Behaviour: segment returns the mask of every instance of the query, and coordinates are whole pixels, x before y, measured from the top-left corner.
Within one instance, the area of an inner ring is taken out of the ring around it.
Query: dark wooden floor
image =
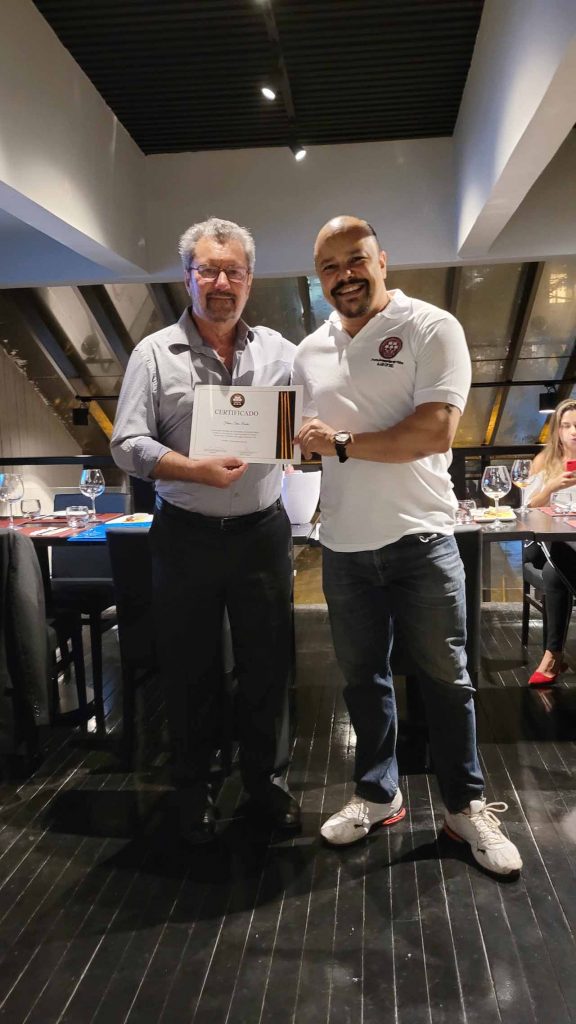
[[[485,658],[478,703],[479,736],[489,798],[509,802],[505,828],[520,848],[526,868],[518,881],[495,880],[482,873],[460,847],[438,834],[442,811],[434,778],[421,772],[401,780],[409,811],[403,823],[355,848],[339,852],[319,844],[320,821],[349,797],[353,740],[342,701],[324,613],[312,607],[298,612],[299,730],[288,782],[304,808],[304,832],[292,841],[280,841],[243,818],[238,780],[233,773],[220,791],[221,831],[216,847],[189,852],[178,844],[162,756],[145,770],[128,776],[117,772],[110,753],[83,750],[63,728],[50,735],[47,758],[35,776],[20,787],[4,785],[0,797],[0,1018],[15,1024],[106,1024],[152,1022],[208,1024],[425,1024],[566,1024],[576,1020],[576,679],[570,672],[559,687],[545,692],[528,692],[525,680],[537,659],[541,630],[534,624],[529,666],[521,660],[518,607],[504,606],[483,611]],[[105,637],[112,685],[117,661],[114,634]],[[147,691],[147,716],[157,716],[156,684]]]

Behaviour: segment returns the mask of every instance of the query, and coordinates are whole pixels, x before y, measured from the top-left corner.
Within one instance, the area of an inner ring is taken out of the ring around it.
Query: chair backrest
[[[112,574],[114,585],[119,639],[122,662],[125,667],[133,669],[146,669],[155,667],[154,630],[152,599],[152,564],[147,530],[119,530],[109,529],[107,534]]]
[[[88,547],[74,544],[52,548],[52,579],[112,579],[112,573],[107,545],[103,542],[101,545]],[[105,493],[96,499],[96,511],[100,513],[109,513],[116,512],[120,514],[128,511],[130,495],[118,492]],[[81,493],[61,493],[54,496],[54,511],[61,511],[71,505],[92,504]]]
[[[537,590],[543,590],[543,569],[546,562],[546,558],[540,546],[535,542],[522,545],[522,574],[524,580]]]
[[[480,668],[480,634],[482,579],[482,529],[478,526],[458,525],[455,529],[455,537],[464,567],[466,580],[465,587],[466,594],[467,636],[466,650],[469,674],[476,685]],[[405,675],[414,671],[410,658],[409,645],[396,638],[391,661],[393,673]]]
[[[20,739],[26,739],[29,744],[35,744],[36,720],[46,713],[50,681],[48,636],[45,612],[44,587],[39,562],[31,539],[13,530],[0,530],[0,754],[13,752]]]

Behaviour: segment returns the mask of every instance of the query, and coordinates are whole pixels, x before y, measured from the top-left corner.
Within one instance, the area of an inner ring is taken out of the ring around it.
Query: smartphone
[[[576,472],[576,459],[568,459],[570,460],[566,460],[565,467],[566,471],[569,472]]]

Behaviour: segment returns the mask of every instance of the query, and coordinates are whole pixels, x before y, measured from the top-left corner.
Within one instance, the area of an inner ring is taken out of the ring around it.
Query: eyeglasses
[[[216,281],[223,272],[231,283],[241,283],[245,281],[249,273],[246,268],[238,267],[216,267],[203,264],[201,265],[190,265],[190,269],[195,271],[202,279],[210,281]]]

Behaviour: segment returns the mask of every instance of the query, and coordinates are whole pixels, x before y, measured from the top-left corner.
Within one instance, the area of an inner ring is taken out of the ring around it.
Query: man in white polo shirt
[[[373,828],[397,822],[405,815],[395,754],[397,715],[389,660],[394,628],[405,638],[419,671],[429,730],[432,756],[446,810],[444,828],[455,838],[469,843],[476,861],[498,875],[519,871],[522,863],[516,847],[503,835],[497,815],[507,808],[504,804],[487,804],[483,795],[484,783],[477,755],[473,689],[466,667],[465,578],[453,532],[455,500],[449,475],[450,449],[470,386],[470,361],[462,328],[451,314],[385,286],[386,254],[380,250],[373,228],[355,217],[339,216],[328,222],[318,234],[314,259],[325,297],[336,309],[328,321],[301,343],[296,354],[293,379],[304,386],[306,421],[298,437],[304,457],[320,453],[323,465],[320,539],[323,546],[323,580],[337,658],[346,680],[345,697],[356,735],[355,792],[349,804],[323,824],[322,836],[333,845],[345,845],[363,839]]]

